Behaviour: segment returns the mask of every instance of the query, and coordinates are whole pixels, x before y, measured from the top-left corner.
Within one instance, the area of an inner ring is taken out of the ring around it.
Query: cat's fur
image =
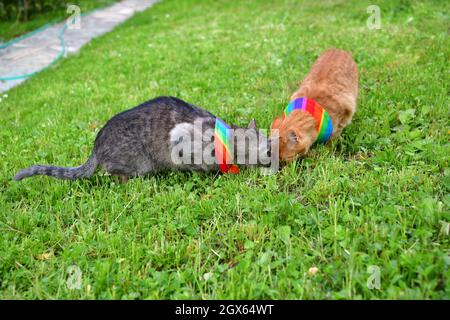
[[[291,101],[302,97],[306,97],[314,100],[320,104],[329,114],[333,124],[333,130],[331,138],[339,136],[344,128],[350,123],[356,110],[356,103],[358,92],[358,72],[356,64],[349,53],[339,49],[329,49],[320,56],[313,65],[309,73],[301,83],[298,90],[291,97]],[[283,120],[277,117],[273,122],[271,128],[278,129],[279,140],[280,160],[289,161],[295,159],[298,155],[302,156],[306,154],[317,138],[316,121],[310,114],[302,110],[294,110]]]
[[[45,175],[63,179],[72,179],[85,178],[91,176],[99,165],[109,173],[124,178],[144,175],[165,170],[186,170],[207,171],[218,170],[217,160],[213,163],[179,164],[174,163],[171,156],[173,148],[183,143],[189,143],[192,148],[192,158],[196,152],[202,152],[206,145],[212,145],[216,117],[209,112],[173,97],[159,97],[112,117],[100,131],[96,138],[92,154],[86,163],[78,167],[61,167],[42,165],[35,165],[21,171],[13,179],[18,180],[36,175]],[[197,146],[191,145],[193,138],[190,142],[177,139],[181,134],[193,136],[195,130],[202,130],[201,134],[208,132],[209,137],[203,136],[203,145]],[[270,141],[256,130],[261,142],[258,146],[248,146],[245,152],[256,152],[261,149],[270,150]],[[253,120],[248,128],[256,129],[256,125]],[[194,125],[201,121],[201,128]],[[259,149],[250,150],[255,147]]]

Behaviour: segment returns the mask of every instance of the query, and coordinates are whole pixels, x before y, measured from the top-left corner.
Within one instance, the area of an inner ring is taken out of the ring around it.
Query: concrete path
[[[30,36],[13,41],[13,43],[5,48],[0,48],[0,79],[9,79],[7,80],[0,80],[0,92],[4,92],[28,79],[22,75],[31,75],[43,69],[57,59],[78,51],[81,47],[93,38],[110,31],[116,26],[129,18],[136,12],[142,11],[154,4],[158,0],[124,0],[106,8],[97,10],[85,15],[81,12],[80,24],[77,30],[76,24],[64,29],[65,21],[36,32]]]

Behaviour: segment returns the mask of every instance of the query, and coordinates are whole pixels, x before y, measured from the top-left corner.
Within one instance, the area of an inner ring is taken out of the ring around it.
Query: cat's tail
[[[94,173],[96,169],[98,164],[96,159],[93,153],[86,163],[78,167],[62,167],[42,165],[34,165],[28,168],[21,171],[12,178],[17,181],[21,180],[25,178],[37,175],[45,175],[50,176],[61,179],[69,179],[74,180],[76,179],[90,177]]]

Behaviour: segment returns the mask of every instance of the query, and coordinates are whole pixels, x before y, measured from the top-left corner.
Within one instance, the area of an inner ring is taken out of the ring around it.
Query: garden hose
[[[0,80],[6,81],[11,80],[15,80],[24,79],[32,76],[44,70],[52,65],[58,61],[64,54],[66,50],[66,47],[64,38],[64,34],[68,27],[68,23],[64,23],[63,27],[61,29],[58,34],[58,38],[60,41],[61,49],[55,58],[47,65],[33,72],[25,74],[9,76],[0,77]],[[0,49],[4,49],[22,40],[32,36],[47,29],[52,24],[47,24],[42,27],[29,33],[22,36],[0,45]]]

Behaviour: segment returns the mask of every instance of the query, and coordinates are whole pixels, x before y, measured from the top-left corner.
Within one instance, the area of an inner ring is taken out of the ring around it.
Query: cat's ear
[[[299,139],[298,138],[298,137],[294,130],[289,130],[287,134],[287,138],[289,143],[292,144],[297,144]]]
[[[282,120],[280,117],[276,117],[273,121],[271,127],[272,130],[279,130],[281,126]]]
[[[255,119],[252,119],[249,124],[248,127],[250,129],[257,129],[257,127]]]

